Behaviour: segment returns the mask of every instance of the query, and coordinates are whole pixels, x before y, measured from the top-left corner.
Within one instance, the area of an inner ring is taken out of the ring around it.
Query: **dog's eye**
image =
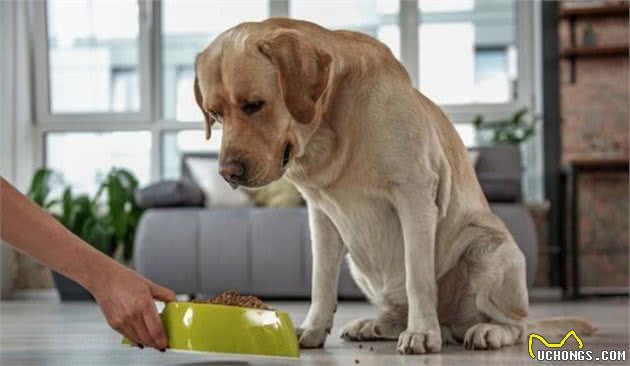
[[[241,104],[241,109],[245,114],[250,115],[251,115],[257,112],[264,106],[265,102],[261,100],[256,100],[258,101],[249,102],[245,102]]]

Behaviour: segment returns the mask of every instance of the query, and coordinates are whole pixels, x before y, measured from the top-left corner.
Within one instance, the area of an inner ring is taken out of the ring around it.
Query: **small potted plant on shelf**
[[[502,120],[488,121],[481,115],[477,115],[474,119],[472,123],[476,131],[476,138],[479,145],[486,147],[492,147],[493,153],[508,156],[517,156],[520,162],[521,151],[520,146],[534,135],[539,117],[535,116],[528,117],[528,109],[522,108],[510,116]]]
[[[477,132],[482,144],[501,145],[519,145],[530,138],[534,134],[539,117],[524,118],[528,115],[528,109],[524,108],[517,111],[510,117],[504,120],[490,121],[486,121],[482,115],[477,115],[472,122]]]
[[[125,263],[131,260],[133,252],[133,242],[136,228],[143,210],[134,201],[134,191],[138,185],[137,179],[127,170],[114,168],[109,172],[99,186],[97,192],[93,198],[85,194],[74,195],[71,186],[66,186],[61,196],[55,200],[50,198],[53,187],[60,181],[59,175],[48,169],[42,168],[37,171],[32,180],[28,195],[35,203],[50,213],[69,230],[100,251]],[[93,297],[77,283],[53,271],[53,277],[62,300],[89,300]]]
[[[594,30],[592,23],[588,22],[583,31],[583,38],[582,40],[583,46],[588,47],[592,47],[597,45],[597,35]]]

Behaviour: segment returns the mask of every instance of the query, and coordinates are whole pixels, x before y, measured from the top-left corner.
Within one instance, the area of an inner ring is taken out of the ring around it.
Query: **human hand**
[[[109,271],[100,276],[101,280],[95,282],[89,289],[94,296],[110,326],[139,347],[149,346],[164,352],[168,346],[168,340],[166,336],[153,299],[167,302],[176,300],[174,292],[170,290],[155,284],[137,273],[122,266],[117,265]]]
[[[60,273],[76,281],[90,291],[101,307],[102,311],[110,326],[141,347],[145,345],[164,351],[169,344],[153,300],[175,301],[175,294],[171,291],[155,284],[103,254],[64,227],[55,219],[22,194],[3,178],[0,176],[0,205],[7,214],[0,216],[1,238],[22,252],[31,256]]]

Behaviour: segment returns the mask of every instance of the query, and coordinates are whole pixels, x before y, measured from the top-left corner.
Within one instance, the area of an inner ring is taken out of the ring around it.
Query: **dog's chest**
[[[344,191],[320,194],[317,204],[333,222],[343,241],[349,255],[350,267],[357,281],[361,287],[365,287],[359,282],[362,280],[367,282],[374,292],[381,292],[387,288],[397,287],[400,283],[404,284],[404,252],[401,225],[393,206],[383,198],[357,193]]]

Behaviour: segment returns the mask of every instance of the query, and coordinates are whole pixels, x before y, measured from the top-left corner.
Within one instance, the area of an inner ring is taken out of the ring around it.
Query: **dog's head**
[[[281,177],[294,158],[302,154],[310,136],[320,123],[323,111],[322,101],[329,84],[331,56],[320,49],[302,33],[295,30],[261,27],[249,22],[225,32],[198,56],[195,64],[196,74],[194,85],[195,98],[204,115],[206,123],[206,139],[210,138],[212,125],[216,122],[222,124],[223,135],[220,154],[220,174],[234,187],[240,185],[253,187],[265,185]]]

